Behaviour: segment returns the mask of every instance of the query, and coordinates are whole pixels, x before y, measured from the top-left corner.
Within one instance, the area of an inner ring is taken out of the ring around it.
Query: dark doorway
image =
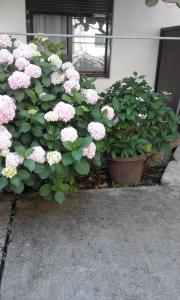
[[[174,111],[177,112],[180,95],[180,41],[166,40],[160,40],[159,51],[156,76],[155,87],[156,91],[166,91],[172,93],[172,101],[170,104]],[[173,27],[165,28],[161,29],[161,36],[168,37],[180,37],[180,26],[175,26],[177,27]]]

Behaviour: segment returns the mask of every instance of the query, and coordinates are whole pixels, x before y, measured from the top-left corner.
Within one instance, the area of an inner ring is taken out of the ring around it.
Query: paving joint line
[[[9,244],[11,241],[12,226],[14,221],[16,206],[16,199],[15,199],[11,201],[11,209],[9,219],[7,226],[6,235],[4,243],[4,247],[3,245],[1,252],[2,250],[2,255],[0,263],[0,288],[1,290],[1,285],[3,277],[4,268],[5,268],[6,257],[8,252],[8,248]]]

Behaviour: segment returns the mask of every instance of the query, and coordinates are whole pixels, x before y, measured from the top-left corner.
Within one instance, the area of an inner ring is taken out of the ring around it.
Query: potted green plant
[[[153,90],[147,83],[144,76],[134,73],[131,77],[118,81],[109,88],[107,92],[103,94],[104,102],[106,105],[111,106],[115,113],[115,117],[112,121],[112,125],[108,130],[106,144],[108,156],[108,167],[110,176],[113,181],[123,184],[135,183],[140,181],[143,170],[143,164],[146,158],[147,153],[151,151],[153,153],[162,151],[166,152],[170,150],[170,142],[176,139],[178,134],[177,129],[179,121],[179,117],[176,116],[168,105],[169,94],[162,92],[158,93]],[[105,109],[104,114],[109,113]]]

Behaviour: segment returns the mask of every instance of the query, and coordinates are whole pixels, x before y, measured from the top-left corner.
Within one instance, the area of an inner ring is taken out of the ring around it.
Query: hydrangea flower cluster
[[[65,91],[68,95],[72,95],[72,91],[73,89],[77,91],[81,90],[80,89],[80,86],[79,82],[73,79],[68,79],[70,80],[65,81],[64,85],[64,89]]]
[[[6,168],[12,167],[16,168],[23,163],[24,159],[24,158],[17,154],[18,153],[9,152],[6,156],[5,162]]]
[[[62,60],[60,59],[58,55],[54,54],[53,54],[49,56],[48,61],[52,63],[50,64],[57,66],[59,68],[60,68],[62,64]]]
[[[65,103],[61,101],[54,107],[53,112],[58,115],[58,120],[66,123],[72,119],[75,115],[75,109],[72,105]]]
[[[3,48],[12,47],[12,43],[11,38],[6,34],[2,34],[4,35],[0,35],[0,47]]]
[[[39,66],[32,64],[28,64],[26,68],[25,69],[25,74],[29,76],[29,78],[33,78],[37,79],[37,78],[41,77],[42,71],[41,73],[41,68]]]
[[[12,143],[12,137],[11,133],[7,130],[5,126],[1,125],[0,126],[0,151],[9,149],[11,147]]]
[[[109,121],[110,119],[110,121],[115,117],[115,113],[113,108],[107,105],[106,105],[104,106],[103,106],[101,110],[102,112],[106,112],[106,115]]]
[[[51,82],[53,85],[57,85],[61,84],[64,80],[65,78],[64,74],[61,74],[57,72],[53,72],[50,77],[51,78]]]
[[[85,101],[87,104],[91,104],[92,105],[96,103],[97,103],[97,102],[99,98],[99,97],[96,91],[92,89],[86,89],[88,90],[83,90],[83,94],[85,95]]]
[[[8,83],[11,89],[16,90],[22,88],[27,88],[29,87],[31,82],[30,81],[30,77],[28,75],[23,72],[18,71],[14,71],[16,72],[13,72],[11,76],[8,79]]]
[[[88,128],[87,129],[90,134],[91,135],[93,139],[98,141],[103,139],[105,136],[106,132],[105,128],[103,124],[99,122],[92,122],[88,124]]]
[[[27,66],[28,66],[29,62],[26,58],[22,57],[20,57],[16,59],[15,64],[16,68],[20,71],[24,70]]]
[[[13,120],[15,116],[15,112],[16,108],[15,101],[14,99],[8,96],[4,95],[0,95],[0,124],[6,124]]]
[[[64,195],[70,191],[75,181],[74,178],[75,174],[88,174],[91,160],[95,157],[93,163],[97,162],[99,156],[95,154],[99,151],[98,142],[104,138],[106,133],[104,125],[100,122],[93,122],[94,119],[93,110],[97,104],[99,110],[101,102],[98,102],[99,97],[96,91],[92,89],[81,89],[80,80],[80,75],[71,62],[62,62],[61,58],[55,53],[51,54],[48,46],[48,38],[42,46],[47,50],[40,53],[34,43],[25,44],[17,40],[12,42],[10,38],[6,35],[0,35],[0,65],[3,65],[4,78],[2,82],[8,88],[2,93],[0,88],[0,181],[3,176],[3,184],[11,191],[21,193],[26,186],[40,186],[40,194],[44,197],[49,197],[53,194],[56,200],[61,201]],[[107,118],[111,119],[112,115],[112,111],[109,107]],[[18,180],[11,181],[8,180],[17,175]],[[104,121],[102,109],[99,119]],[[69,172],[71,167],[76,172]],[[38,38],[38,42],[42,40]],[[92,141],[93,138],[96,142]]]
[[[1,49],[0,52],[0,64],[4,64],[11,65],[13,62],[14,58],[12,54],[6,49]]]
[[[57,151],[51,151],[47,153],[47,161],[50,166],[56,164],[57,164],[61,161],[62,157],[61,153]]]
[[[33,152],[28,156],[28,160],[29,159],[41,164],[44,164],[46,160],[46,153],[44,149],[40,146],[37,146],[33,147]]]
[[[75,142],[77,140],[78,136],[77,130],[75,128],[71,127],[67,127],[67,128],[62,129],[60,134],[61,138],[61,140],[63,143],[66,142]]]
[[[93,159],[96,153],[96,146],[94,142],[91,142],[89,146],[84,148],[83,151],[83,155],[87,157],[89,159]]]

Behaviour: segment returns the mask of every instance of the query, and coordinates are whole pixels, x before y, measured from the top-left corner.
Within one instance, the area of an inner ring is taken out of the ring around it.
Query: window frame
[[[100,72],[98,71],[94,71],[86,72],[80,71],[80,74],[83,75],[90,77],[103,78],[108,78],[110,77],[110,73],[111,53],[112,43],[111,39],[105,39],[105,50],[104,67],[104,71]],[[32,33],[33,33],[33,13],[29,12],[26,8],[26,28],[27,32]],[[112,15],[108,15],[110,16],[106,16],[106,35],[111,35],[112,33]],[[71,37],[67,37],[67,54],[70,60],[72,61],[72,54],[73,56],[72,49],[72,39]],[[72,20],[73,16],[67,15],[67,34],[72,34]],[[29,41],[33,37],[29,36],[28,36],[27,40]],[[56,13],[49,13],[49,15],[56,15],[58,14]],[[39,12],[39,14],[44,14],[40,12]],[[59,13],[58,15],[61,16]]]

